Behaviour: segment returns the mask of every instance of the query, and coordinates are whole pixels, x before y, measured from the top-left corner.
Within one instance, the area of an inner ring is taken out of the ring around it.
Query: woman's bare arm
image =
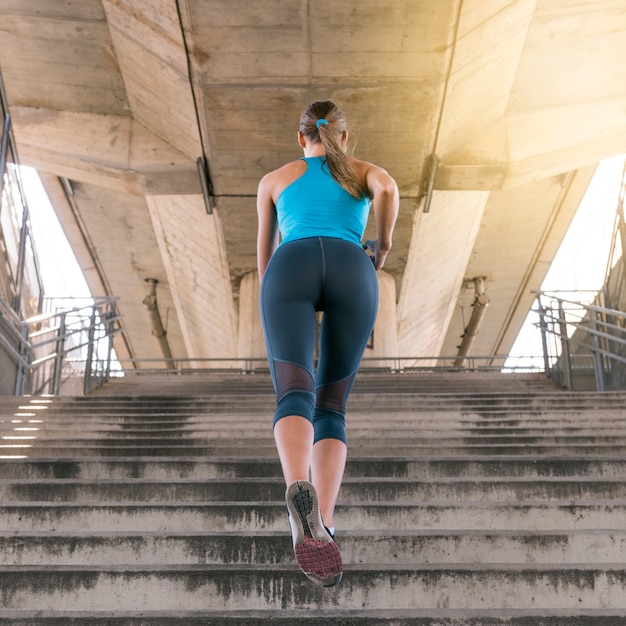
[[[278,225],[276,211],[274,201],[272,195],[272,179],[271,174],[265,176],[260,182],[258,186],[257,197],[257,212],[258,220],[257,243],[257,266],[260,280],[262,280],[266,270],[269,261],[279,242],[278,233]]]
[[[399,192],[395,180],[382,168],[371,164],[365,172],[367,186],[372,199],[377,237],[377,244],[374,253],[374,265],[377,270],[383,267],[386,257],[392,246],[392,237],[399,209]]]

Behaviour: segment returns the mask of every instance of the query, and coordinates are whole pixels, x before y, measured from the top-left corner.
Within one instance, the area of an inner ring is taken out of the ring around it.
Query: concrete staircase
[[[337,588],[325,591],[309,583],[294,563],[283,498],[284,490],[271,433],[272,397],[268,376],[214,375],[147,377],[117,381],[87,398],[0,398],[0,624],[108,626],[355,625],[479,626],[502,625],[582,626],[626,624],[626,393],[573,393],[559,390],[540,377],[519,375],[415,374],[364,374],[358,382],[349,407],[350,458],[336,518],[337,538],[345,563],[344,579]]]

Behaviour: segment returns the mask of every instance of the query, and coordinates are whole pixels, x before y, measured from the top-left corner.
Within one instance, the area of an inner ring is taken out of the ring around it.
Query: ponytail
[[[342,136],[348,130],[343,114],[334,102],[327,100],[312,103],[301,116],[300,125],[300,132],[307,137],[314,143],[321,142],[326,150],[326,161],[331,174],[343,188],[356,198],[362,198],[368,195],[368,191],[365,185],[356,175],[341,142]]]

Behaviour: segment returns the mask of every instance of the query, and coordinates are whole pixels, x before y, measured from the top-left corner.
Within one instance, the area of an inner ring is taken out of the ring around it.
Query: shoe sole
[[[296,560],[302,572],[313,582],[324,587],[331,587],[339,583],[342,577],[342,561],[338,547],[323,525],[320,514],[317,494],[313,485],[307,481],[297,481],[288,486],[286,493],[286,501],[292,527],[294,550]]]

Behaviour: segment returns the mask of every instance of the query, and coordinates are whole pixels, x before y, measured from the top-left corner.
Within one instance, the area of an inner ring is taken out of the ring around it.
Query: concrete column
[[[363,367],[392,367],[392,362],[384,359],[398,357],[398,329],[397,320],[396,289],[395,278],[381,269],[377,274],[379,286],[379,304],[378,313],[372,337],[371,346],[366,348],[363,357],[368,360],[363,362]],[[370,361],[371,358],[380,358],[381,360]]]
[[[266,358],[266,351],[260,317],[259,304],[260,283],[257,271],[253,271],[243,276],[240,284],[239,303],[238,356],[243,359],[256,358]]]

